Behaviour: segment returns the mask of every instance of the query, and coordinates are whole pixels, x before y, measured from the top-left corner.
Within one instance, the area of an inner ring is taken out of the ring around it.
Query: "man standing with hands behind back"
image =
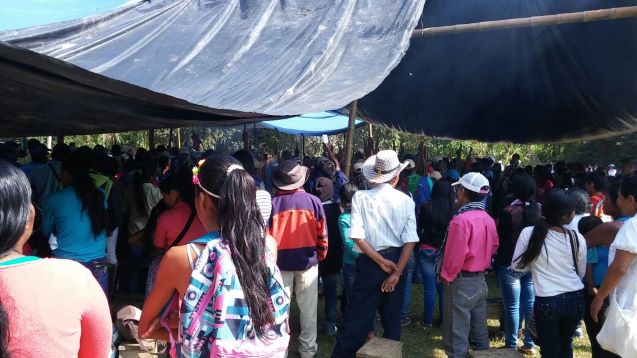
[[[470,340],[476,350],[489,350],[489,344],[486,311],[486,300],[488,289],[485,279],[485,271],[491,267],[492,258],[496,253],[499,243],[495,222],[485,210],[485,199],[489,192],[489,180],[480,173],[472,172],[465,175],[457,182],[453,184],[456,188],[458,210],[449,224],[443,244],[443,259],[440,271],[440,279],[445,285],[443,296],[443,341],[446,354],[451,358],[466,358]]]
[[[399,162],[397,152],[390,150],[384,150],[366,160],[363,166],[363,174],[368,181],[375,184],[375,188],[356,192],[352,200],[350,235],[364,255],[359,255],[351,297],[344,315],[343,323],[337,335],[337,344],[331,357],[355,357],[357,350],[364,345],[370,324],[379,310],[385,338],[400,341],[401,329],[401,311],[405,290],[405,279],[402,274],[416,244],[419,240],[416,229],[415,204],[408,196],[395,189],[400,173],[408,164]]]

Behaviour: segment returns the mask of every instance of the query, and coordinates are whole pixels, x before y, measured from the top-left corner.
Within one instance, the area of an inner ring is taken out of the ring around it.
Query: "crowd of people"
[[[355,152],[350,177],[341,169],[342,159],[325,143],[325,157],[297,157],[288,151],[258,159],[246,148],[228,156],[211,151],[169,150],[161,146],[129,153],[116,144],[109,148],[57,144],[51,150],[33,138],[23,153],[17,143],[2,143],[0,151],[0,357],[108,357],[113,347],[113,295],[120,291],[145,295],[135,339],[168,342],[170,356],[190,357],[217,356],[286,356],[290,339],[289,306],[292,299],[299,307],[298,353],[302,358],[316,356],[319,329],[336,340],[332,357],[352,357],[375,333],[378,320],[382,326],[384,339],[400,340],[402,327],[412,324],[410,314],[412,285],[423,284],[423,313],[417,324],[424,330],[441,327],[445,353],[450,357],[466,357],[469,350],[489,350],[487,319],[488,274],[498,279],[504,313],[502,328],[505,346],[535,356],[538,344],[544,357],[573,357],[572,339],[585,323],[594,357],[614,357],[625,353],[596,340],[599,332],[604,333],[606,312],[614,308],[637,311],[637,220],[637,162],[633,157],[622,160],[620,168],[558,162],[546,165],[523,166],[517,153],[504,166],[493,158],[427,157],[422,147],[413,155],[386,149],[368,157]],[[323,322],[318,322],[319,296],[325,301]],[[33,336],[46,337],[46,345],[33,344]]]

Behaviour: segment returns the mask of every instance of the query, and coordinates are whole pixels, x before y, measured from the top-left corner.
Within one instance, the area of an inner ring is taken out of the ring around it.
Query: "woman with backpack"
[[[498,219],[498,229],[499,243],[498,252],[495,258],[495,265],[504,305],[504,315],[505,347],[509,348],[518,349],[518,332],[521,327],[521,317],[525,320],[527,326],[534,302],[533,280],[531,272],[522,273],[509,269],[516,244],[522,230],[527,227],[535,225],[540,216],[540,205],[535,201],[536,183],[531,176],[524,174],[513,176],[511,183],[512,192],[515,196],[515,200],[509,205],[504,208]],[[523,353],[531,355],[535,354],[534,343],[528,328],[524,332],[524,345],[519,350]]]
[[[577,203],[573,195],[562,189],[553,189],[546,192],[542,209],[543,217],[538,220],[535,226],[523,229],[517,242],[513,256],[512,269],[523,272],[531,270],[535,294],[534,317],[542,356],[552,358],[573,357],[572,338],[577,326],[583,317],[585,306],[585,295],[583,282],[586,266],[586,243],[583,237],[574,231],[565,229],[564,226],[572,221]]]
[[[202,162],[198,168],[193,169],[193,182],[195,186],[195,205],[198,217],[208,233],[187,245],[174,247],[168,250],[160,263],[155,284],[144,306],[139,329],[142,338],[152,338],[173,341],[173,329],[176,325],[168,319],[163,320],[162,327],[172,329],[168,333],[159,326],[164,308],[174,295],[181,300],[179,342],[181,353],[186,357],[215,356],[219,355],[249,357],[254,356],[283,357],[289,341],[289,334],[287,322],[289,298],[285,294],[280,273],[270,253],[276,251],[276,246],[272,246],[273,239],[265,236],[265,227],[256,199],[256,187],[251,175],[231,156],[215,155]]]

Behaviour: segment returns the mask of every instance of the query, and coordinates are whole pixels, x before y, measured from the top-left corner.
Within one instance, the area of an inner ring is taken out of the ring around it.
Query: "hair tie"
[[[233,164],[229,166],[226,173],[228,175],[235,170],[244,170],[244,169],[241,165]]]

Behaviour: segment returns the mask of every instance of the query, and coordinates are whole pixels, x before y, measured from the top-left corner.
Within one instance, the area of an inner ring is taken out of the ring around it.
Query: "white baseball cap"
[[[454,186],[460,185],[466,189],[479,194],[487,194],[489,191],[489,183],[488,179],[481,174],[477,172],[471,172],[466,174],[458,181],[452,184]]]

